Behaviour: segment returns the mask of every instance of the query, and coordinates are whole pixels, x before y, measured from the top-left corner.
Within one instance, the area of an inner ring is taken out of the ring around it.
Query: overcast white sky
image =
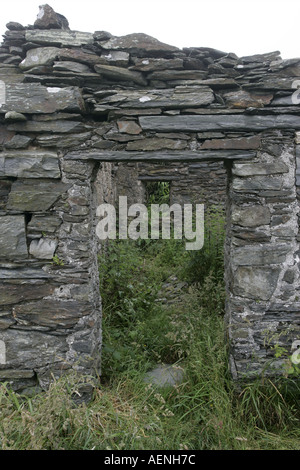
[[[71,29],[80,31],[93,32],[97,30],[105,30],[117,36],[138,32],[143,32],[169,44],[180,47],[203,46],[211,47],[228,52],[234,52],[239,56],[268,52],[279,50],[284,59],[300,57],[300,0],[80,0],[49,0],[48,3],[59,13],[63,14],[68,19]],[[39,11],[39,5],[47,3],[47,0],[6,0],[1,2],[0,34],[4,34],[8,21],[16,21],[24,25],[33,24]]]

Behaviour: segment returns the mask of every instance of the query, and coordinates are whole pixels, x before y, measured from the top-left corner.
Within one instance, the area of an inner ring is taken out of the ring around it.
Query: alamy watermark
[[[292,84],[292,87],[293,89],[296,88],[296,91],[292,94],[291,101],[292,99],[292,104],[296,104],[294,105],[300,104],[300,80],[294,80]]]
[[[117,238],[122,239],[168,239],[172,238],[189,240],[185,244],[186,250],[199,250],[203,247],[204,241],[204,204],[195,204],[195,212],[192,204],[174,204],[170,206],[167,204],[151,204],[149,209],[145,205],[139,203],[128,206],[127,201],[127,196],[119,196],[118,219],[116,208],[111,204],[101,204],[97,209],[96,214],[100,219],[96,227],[96,234],[100,240],[113,239]]]

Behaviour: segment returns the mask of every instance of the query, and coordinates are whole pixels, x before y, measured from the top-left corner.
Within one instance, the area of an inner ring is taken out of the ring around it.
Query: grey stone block
[[[58,244],[57,241],[45,238],[43,238],[36,240],[36,239],[32,241],[30,245],[29,252],[33,257],[40,259],[52,259],[53,257]]]
[[[28,254],[26,240],[26,233],[24,215],[18,216],[0,216],[0,258],[5,259],[14,259],[27,258]]]
[[[252,228],[257,227],[262,225],[266,225],[270,223],[271,217],[269,208],[265,206],[255,205],[256,206],[240,207],[234,206],[232,213],[232,222],[243,227],[247,227]]]
[[[1,108],[2,112],[14,111],[20,113],[29,113],[33,114],[44,113],[53,113],[59,111],[68,110],[72,112],[82,112],[84,109],[84,103],[80,92],[77,87],[45,87],[40,84],[30,83],[24,83],[20,84],[16,84],[6,85],[6,99],[5,103]]]
[[[259,131],[269,129],[300,129],[300,116],[293,115],[265,116],[255,115],[257,116],[245,115],[211,115],[195,116],[185,115],[169,117],[165,116],[150,117],[144,116],[139,118],[140,125],[145,130],[168,131],[183,131],[185,132],[190,131],[194,132],[230,130],[241,131],[254,130]]]
[[[259,300],[266,301],[270,299],[277,285],[280,271],[280,267],[251,267],[241,266],[236,269],[234,273],[234,284],[233,291],[235,295],[261,301]]]
[[[60,172],[59,161],[57,154],[53,152],[29,151],[25,150],[23,151],[19,151],[3,152],[0,157],[0,176],[24,178],[51,178],[55,179],[60,178],[61,174]]]
[[[60,181],[55,182],[50,180],[49,182],[42,180],[37,180],[33,186],[31,180],[18,180],[13,183],[8,199],[7,209],[14,210],[32,212],[46,211],[54,204],[63,193],[67,191],[69,185],[61,183]]]

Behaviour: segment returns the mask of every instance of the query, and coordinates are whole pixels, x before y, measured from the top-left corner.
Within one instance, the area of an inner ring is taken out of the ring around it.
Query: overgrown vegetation
[[[0,386],[0,440],[2,449],[75,449],[150,450],[279,449],[300,449],[299,383],[291,377],[274,380],[263,377],[237,390],[229,376],[227,351],[223,319],[225,295],[223,280],[223,259],[222,248],[224,236],[222,214],[213,210],[205,245],[200,252],[187,252],[182,241],[166,240],[149,242],[113,241],[99,259],[101,288],[103,301],[103,375],[90,404],[75,405],[73,398],[79,389],[80,379],[73,376],[55,381],[47,391],[27,399],[11,391],[7,385]],[[184,370],[184,382],[174,387],[159,390],[143,382],[145,372],[159,362],[175,363]],[[188,281],[188,287],[178,295],[175,303],[167,304],[158,301],[163,284],[171,275],[176,275],[180,280]]]

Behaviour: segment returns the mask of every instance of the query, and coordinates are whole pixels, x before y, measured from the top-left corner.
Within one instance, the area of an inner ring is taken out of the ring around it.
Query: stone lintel
[[[204,161],[241,160],[254,158],[256,155],[256,151],[234,150],[221,150],[213,151],[210,150],[206,151],[158,151],[146,152],[114,151],[107,151],[103,152],[99,151],[79,151],[69,152],[65,157],[66,160],[88,160],[114,162],[114,161],[135,162],[151,162],[178,161],[176,162]]]

